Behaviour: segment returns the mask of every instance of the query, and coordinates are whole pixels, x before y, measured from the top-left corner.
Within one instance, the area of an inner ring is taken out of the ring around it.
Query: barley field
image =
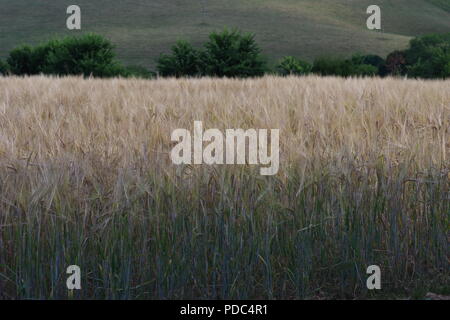
[[[422,298],[429,291],[447,295],[450,288],[449,248],[450,224],[450,81],[427,81],[396,79],[349,79],[309,77],[267,77],[252,80],[210,79],[106,80],[44,77],[0,78],[0,299],[334,299]],[[258,165],[173,165],[170,159],[171,131],[180,128],[192,129],[195,120],[202,121],[205,128],[280,129],[280,170],[276,176],[260,176]],[[66,285],[66,267],[77,264],[82,270],[82,290],[68,291]],[[382,290],[369,291],[366,286],[366,268],[378,264],[382,271]]]

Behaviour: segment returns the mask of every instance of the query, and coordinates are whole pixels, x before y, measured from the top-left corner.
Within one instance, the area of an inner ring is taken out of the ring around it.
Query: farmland
[[[445,294],[449,289],[448,235],[450,204],[450,81],[405,80],[392,78],[276,77],[268,76],[258,79],[116,79],[106,80],[77,77],[57,78],[39,77],[0,77],[0,298],[115,298],[119,299],[204,298],[243,299],[247,298],[290,299],[413,297],[419,298],[429,291]],[[280,168],[275,176],[261,176],[256,165],[173,165],[169,156],[172,147],[171,132],[178,128],[192,128],[193,121],[202,121],[206,128],[280,129]],[[79,265],[82,271],[83,291],[68,292],[65,283],[67,265]],[[381,266],[383,292],[369,292],[366,287],[366,267],[373,264]]]

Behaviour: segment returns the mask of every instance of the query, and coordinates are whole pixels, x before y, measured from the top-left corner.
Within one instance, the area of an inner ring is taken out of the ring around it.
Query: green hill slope
[[[95,32],[105,35],[115,43],[120,57],[129,64],[140,64],[150,67],[154,66],[154,59],[169,48],[177,39],[187,39],[199,46],[211,31],[221,29],[226,26],[256,33],[257,39],[270,59],[274,61],[284,55],[296,55],[310,60],[318,56],[330,54],[349,55],[354,52],[365,53],[369,52],[384,55],[393,50],[404,48],[412,36],[434,32],[450,32],[450,0],[378,0],[377,4],[382,8],[382,32],[369,31],[366,27],[366,8],[375,2],[371,0],[172,0],[123,0],[119,1],[105,0],[63,0],[53,1],[17,0],[19,1],[0,0],[0,57],[5,57],[8,51],[19,44],[28,43],[34,44],[59,35],[80,33],[66,30],[65,23],[67,6],[76,3],[82,8],[82,32]]]

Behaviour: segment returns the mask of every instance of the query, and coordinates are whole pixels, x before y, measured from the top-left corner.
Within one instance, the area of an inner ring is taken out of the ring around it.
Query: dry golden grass
[[[139,80],[83,80],[79,78],[56,79],[40,77],[0,79],[0,154],[3,160],[13,161],[33,155],[34,160],[81,157],[91,154],[100,159],[122,165],[144,158],[148,161],[169,161],[170,133],[177,128],[192,129],[194,120],[202,120],[205,128],[280,128],[281,169],[296,165],[308,168],[332,162],[339,169],[339,162],[350,158],[362,163],[370,163],[382,157],[394,165],[400,161],[413,161],[418,169],[447,166],[450,159],[450,82],[385,79],[348,79],[307,77],[303,78],[285,78],[267,77],[257,80],[216,80],[212,79],[143,81]]]
[[[312,77],[290,78],[267,77],[252,80],[212,79],[108,80],[33,77],[29,78],[0,78],[0,298],[67,298],[65,267],[75,264],[82,268],[82,288],[74,298],[222,298],[226,299],[257,298],[353,298],[405,296],[424,297],[425,292],[448,293],[449,262],[450,160],[450,82],[391,79],[348,79]],[[280,172],[274,177],[261,177],[258,170],[242,166],[174,166],[169,159],[171,131],[180,128],[192,129],[194,120],[202,120],[205,128],[280,129]],[[382,266],[383,293],[367,291],[364,271],[371,264]]]

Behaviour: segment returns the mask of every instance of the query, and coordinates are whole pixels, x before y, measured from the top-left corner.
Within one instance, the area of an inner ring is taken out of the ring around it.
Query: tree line
[[[125,66],[117,60],[112,43],[100,35],[88,34],[78,37],[68,37],[52,40],[37,46],[24,45],[12,50],[5,61],[0,61],[0,75],[32,75],[43,74],[63,76],[68,75],[80,75],[107,78],[108,77],[128,77],[151,78],[156,76],[167,77],[234,77],[241,78],[262,76],[266,74],[277,74],[282,76],[315,74],[325,76],[339,76],[343,77],[360,76],[406,76],[414,78],[438,78],[445,79],[450,77],[450,33],[425,35],[412,39],[409,48],[392,52],[385,58],[375,55],[366,55],[356,54],[349,58],[331,57],[320,57],[310,63],[297,57],[289,56],[284,57],[275,66],[270,67],[255,39],[255,35],[227,29],[220,32],[211,33],[206,43],[200,48],[196,48],[187,41],[179,41],[173,45],[170,52],[159,57],[156,62],[156,71],[150,71],[140,66]]]

